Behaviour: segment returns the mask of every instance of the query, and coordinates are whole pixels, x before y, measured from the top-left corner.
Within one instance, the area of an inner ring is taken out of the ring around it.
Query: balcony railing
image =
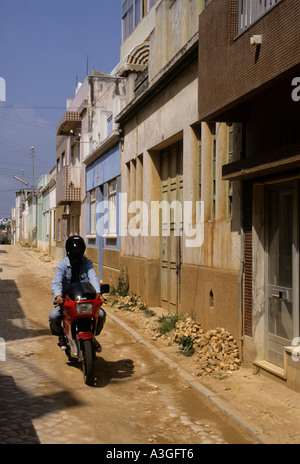
[[[74,201],[81,201],[80,175],[80,168],[78,167],[65,165],[57,174],[56,183],[56,201],[57,205],[64,204],[68,204]]]
[[[238,33],[240,34],[243,32],[258,20],[264,15],[271,9],[283,0],[239,0],[239,15],[238,13],[239,22]]]

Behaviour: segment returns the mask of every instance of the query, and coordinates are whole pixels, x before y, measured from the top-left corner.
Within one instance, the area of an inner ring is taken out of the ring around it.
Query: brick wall
[[[284,0],[272,9],[264,16],[238,37],[238,0],[213,0],[199,16],[199,120],[217,120],[219,115],[224,111],[231,108],[234,102],[243,100],[245,96],[255,91],[275,78],[280,76],[300,63],[300,0]],[[260,48],[250,44],[250,39],[252,35],[262,35],[262,44]]]

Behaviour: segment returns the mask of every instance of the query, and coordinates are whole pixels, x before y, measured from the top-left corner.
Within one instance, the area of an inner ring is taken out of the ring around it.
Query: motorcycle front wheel
[[[94,381],[93,357],[93,343],[92,339],[87,339],[89,340],[81,340],[80,345],[82,361],[82,368],[84,379],[85,384],[90,385],[92,385]]]

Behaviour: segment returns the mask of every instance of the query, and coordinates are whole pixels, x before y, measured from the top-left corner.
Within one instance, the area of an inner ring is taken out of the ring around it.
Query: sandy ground
[[[0,443],[61,443],[75,444],[79,443],[122,444],[200,444],[255,443],[260,442],[183,378],[177,366],[169,363],[169,355],[177,359],[177,352],[166,353],[160,352],[159,340],[155,341],[144,329],[145,319],[141,319],[139,314],[134,315],[118,311],[106,306],[108,317],[100,340],[104,351],[96,357],[94,387],[84,385],[80,366],[68,363],[66,356],[57,347],[55,338],[49,334],[48,317],[53,304],[50,286],[55,270],[55,263],[40,259],[39,253],[16,247],[0,247],[0,336],[6,339],[6,362],[0,362]],[[124,326],[124,322],[130,322],[130,326]]]
[[[196,443],[209,438],[205,435],[201,436],[202,427],[210,430],[209,436],[216,435],[213,439],[232,443],[259,442],[274,444],[300,444],[300,395],[254,369],[242,367],[237,371],[197,378],[197,361],[195,357],[187,358],[178,352],[178,345],[171,344],[157,334],[157,317],[165,312],[155,307],[157,316],[148,319],[141,311],[132,312],[116,309],[106,303],[107,323],[100,340],[103,346],[97,367],[98,379],[91,401],[99,402],[99,387],[102,407],[106,413],[116,415],[113,421],[123,442],[128,443],[132,437],[138,442],[176,442],[176,437],[180,436],[180,443]],[[32,342],[37,350],[34,356],[59,388],[71,392],[71,397],[84,404],[82,411],[82,420],[88,411],[82,395],[78,400],[78,393],[83,394],[82,377],[78,369],[68,367],[48,332],[47,317],[51,295],[49,284],[55,272],[55,263],[42,258],[40,253],[18,250],[12,248],[8,253],[0,255],[0,269],[4,259],[11,264],[0,276],[1,282],[5,279],[17,282],[17,291],[22,293],[22,312],[26,315],[30,329],[42,335]],[[38,311],[33,311],[33,288],[37,297],[43,303]],[[23,258],[17,262],[10,259],[10,252]],[[26,280],[22,271],[27,265],[29,269]],[[80,414],[80,409],[75,405],[76,415]],[[49,365],[49,358],[56,361]],[[226,424],[226,418],[230,419],[230,425]],[[160,416],[159,410],[166,412]],[[244,433],[248,429],[250,436]]]
[[[239,370],[197,378],[198,362],[195,356],[185,357],[179,352],[177,343],[169,346],[169,342],[162,337],[158,337],[154,330],[157,325],[156,318],[148,319],[142,314],[112,309],[110,310],[120,319],[139,333],[143,333],[143,338],[165,355],[169,363],[176,365],[188,383],[195,388],[203,389],[203,393],[222,410],[249,429],[264,443],[277,444],[300,444],[300,394],[271,379],[255,368],[246,368],[242,366]],[[164,313],[161,309],[160,313]]]

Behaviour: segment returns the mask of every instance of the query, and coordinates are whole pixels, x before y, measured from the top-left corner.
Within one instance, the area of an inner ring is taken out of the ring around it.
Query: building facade
[[[117,286],[120,272],[120,237],[119,233],[120,227],[120,203],[119,199],[121,190],[120,167],[120,155],[121,147],[119,127],[114,120],[122,108],[125,96],[125,82],[123,78],[108,76],[102,76],[103,89],[97,103],[99,115],[92,128],[93,139],[98,139],[98,143],[83,160],[86,167],[87,220],[86,228],[87,255],[97,267],[99,278],[112,286]]]
[[[234,150],[232,159],[222,163],[223,180],[234,185],[241,185],[241,205],[242,227],[240,234],[242,240],[241,255],[243,284],[239,290],[242,312],[241,336],[245,363],[253,363],[294,388],[300,390],[300,373],[296,350],[299,340],[299,165],[299,126],[300,39],[299,30],[300,4],[294,0],[272,0],[268,2],[244,0],[213,0],[199,18],[199,118],[207,124],[232,123],[239,128],[239,142]]]
[[[35,243],[59,260],[65,256],[64,245],[69,235],[80,234],[86,239],[88,256],[93,262],[100,279],[116,286],[121,271],[127,273],[131,291],[141,296],[148,306],[161,306],[173,313],[190,314],[207,329],[225,326],[239,343],[240,352],[246,365],[255,364],[295,389],[300,390],[300,365],[296,350],[300,340],[299,250],[300,208],[300,124],[298,116],[300,101],[300,3],[296,0],[122,0],[122,40],[120,62],[109,76],[96,71],[77,86],[75,97],[67,102],[67,109],[57,127],[56,169],[39,181],[38,205],[26,189],[17,193],[13,219],[14,243],[24,240]]]
[[[197,157],[198,149],[197,134],[192,126],[197,123],[197,104],[195,98],[197,94],[197,56],[198,42],[196,18],[201,10],[203,2],[158,1],[150,12],[150,19],[146,16],[136,28],[135,35],[140,43],[135,43],[135,48],[148,41],[149,53],[147,65],[144,70],[130,66],[124,66],[118,71],[127,74],[126,108],[116,117],[124,133],[124,148],[122,152],[121,166],[122,191],[125,196],[122,208],[124,227],[121,242],[121,267],[128,274],[130,287],[133,292],[142,296],[149,306],[163,306],[175,312],[180,312],[182,299],[182,262],[185,251],[182,234],[176,234],[172,209],[167,213],[166,224],[162,225],[159,216],[159,210],[153,210],[162,200],[168,202],[172,199],[178,202],[179,208],[184,199],[185,188],[183,167],[190,154]],[[161,229],[170,223],[169,231]],[[186,13],[190,21],[184,20]]]
[[[56,243],[56,259],[62,259],[65,255],[65,243],[68,236],[72,234],[80,234],[81,230],[82,212],[82,202],[85,197],[84,193],[83,184],[84,175],[82,171],[81,161],[84,156],[81,141],[87,141],[88,127],[89,123],[88,119],[89,83],[87,78],[82,85],[78,84],[76,88],[74,100],[67,100],[67,110],[64,114],[57,127],[56,136],[56,225],[55,229]]]
[[[122,67],[127,74],[128,88],[126,106],[117,118],[124,133],[124,147],[121,160],[122,192],[126,194],[124,208],[124,232],[121,243],[121,266],[128,274],[131,291],[141,295],[150,306],[161,306],[175,313],[190,314],[207,328],[215,328],[216,324],[226,326],[237,338],[239,333],[239,300],[240,240],[240,211],[233,200],[231,186],[222,180],[222,164],[232,156],[232,145],[238,143],[237,128],[227,123],[210,124],[202,123],[198,113],[198,20],[205,8],[207,2],[179,0],[174,1],[162,0],[155,3],[152,11],[154,24],[153,30],[142,38],[138,33],[138,28],[143,26],[143,20],[137,28],[136,35],[149,45],[149,57],[147,66],[144,70]]]
[[[67,109],[57,127],[57,155],[56,201],[57,205],[56,212],[56,242],[57,258],[62,258],[65,254],[64,244],[68,236],[76,234],[86,235],[87,216],[86,173],[84,159],[99,143],[101,135],[94,127],[100,127],[101,108],[98,101],[104,91],[103,74],[94,70],[92,76],[87,76],[83,83],[78,83],[73,100],[67,100]]]
[[[12,237],[11,242],[15,245],[23,241],[27,243],[29,238],[28,233],[28,205],[27,198],[29,193],[29,189],[28,191],[23,189],[18,192],[16,192],[15,197],[15,204],[11,211],[11,233]]]
[[[55,231],[56,189],[56,166],[49,172],[51,173],[42,175],[38,181],[37,198],[37,245],[38,249],[46,254],[53,255],[55,247]]]

